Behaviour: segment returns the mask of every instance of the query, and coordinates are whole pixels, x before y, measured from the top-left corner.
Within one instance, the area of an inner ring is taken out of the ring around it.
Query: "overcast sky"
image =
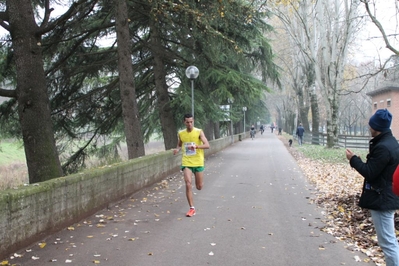
[[[359,43],[361,43],[359,51],[360,55],[371,60],[380,56],[384,59],[388,58],[394,53],[385,47],[386,46],[381,33],[375,25],[370,21],[363,30],[361,34],[359,34]],[[369,3],[375,2],[375,8],[376,7],[374,15],[379,21],[382,25],[387,35],[393,34],[398,31],[398,15],[396,11],[396,6],[398,2],[395,0],[373,0]],[[391,45],[397,49],[399,49],[399,44],[397,38],[391,37],[389,38]],[[370,4],[370,7],[373,13],[374,6]],[[365,10],[364,4],[361,4],[364,9]]]

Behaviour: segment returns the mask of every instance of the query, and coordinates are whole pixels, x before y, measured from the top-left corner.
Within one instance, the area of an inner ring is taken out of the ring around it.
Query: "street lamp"
[[[232,104],[234,101],[234,99],[232,98],[228,98],[228,102],[230,105],[230,120],[231,124],[230,122],[231,126],[231,143],[234,143],[233,125],[232,116],[231,117],[232,109]]]
[[[244,113],[244,128],[243,133],[244,131],[244,136],[246,136],[246,131],[245,128],[246,130],[245,123],[246,125],[245,120],[245,112],[247,111],[247,107],[243,107],[242,109]]]
[[[199,73],[199,71],[197,67],[195,66],[190,66],[188,67],[187,68],[185,72],[186,76],[186,77],[190,79],[191,81],[191,87],[192,105],[192,115],[194,118],[194,80],[198,77]]]

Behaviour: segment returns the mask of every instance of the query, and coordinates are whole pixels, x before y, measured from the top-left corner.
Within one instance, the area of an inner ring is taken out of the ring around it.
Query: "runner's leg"
[[[183,169],[185,183],[186,185],[186,195],[188,202],[188,203],[190,207],[194,206],[193,201],[192,184],[192,171],[188,168],[187,167]]]
[[[196,188],[199,190],[201,190],[203,186],[203,171],[199,172],[196,172],[195,174],[195,178]]]

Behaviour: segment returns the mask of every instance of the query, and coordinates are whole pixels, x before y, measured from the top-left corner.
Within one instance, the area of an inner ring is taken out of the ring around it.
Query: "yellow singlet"
[[[183,154],[182,161],[182,166],[191,167],[200,167],[204,166],[204,150],[202,149],[189,150],[185,148],[191,145],[199,145],[203,144],[200,138],[200,135],[201,129],[196,128],[194,127],[192,131],[188,133],[186,129],[179,132],[179,137],[182,143],[182,150]]]

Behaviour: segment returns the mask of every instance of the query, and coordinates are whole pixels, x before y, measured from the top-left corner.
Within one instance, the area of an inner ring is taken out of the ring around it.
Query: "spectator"
[[[373,222],[377,235],[378,242],[385,256],[387,266],[399,266],[399,246],[396,236],[394,220],[395,211],[399,208],[399,197],[395,196],[392,189],[393,174],[399,162],[399,145],[390,128],[392,117],[391,113],[386,109],[379,109],[369,120],[369,128],[372,138],[369,143],[369,152],[365,163],[349,149],[346,150],[346,156],[349,161],[350,165],[364,177],[363,190],[359,202],[359,206],[370,210]]]

